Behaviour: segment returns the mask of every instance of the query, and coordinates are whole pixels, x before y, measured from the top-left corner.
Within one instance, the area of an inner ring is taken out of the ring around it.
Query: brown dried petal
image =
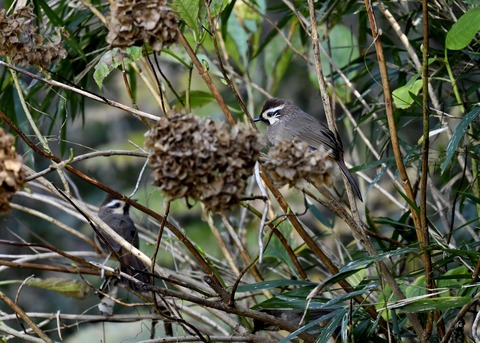
[[[334,164],[328,157],[328,152],[322,149],[315,150],[311,150],[307,144],[302,142],[283,141],[271,148],[266,159],[264,164],[266,169],[270,172],[273,180],[281,186],[288,185],[292,187],[306,179],[313,182],[317,186],[324,184],[329,186],[333,183],[333,179],[332,175]]]
[[[245,180],[251,173],[259,152],[258,138],[254,130],[243,125],[236,127],[230,132],[224,123],[219,123],[209,119],[201,119],[192,115],[176,113],[166,118],[161,118],[155,127],[149,131],[145,145],[151,152],[149,164],[153,169],[155,184],[161,188],[170,198],[175,199],[183,197],[190,197],[197,201],[202,201],[208,211],[223,211],[238,203],[245,187]],[[172,171],[172,165],[181,167]],[[249,140],[242,140],[247,136]]]
[[[164,46],[176,42],[177,38],[177,33],[178,21],[175,15],[169,8],[165,6],[166,2],[163,0],[133,0],[119,3],[118,1],[113,3],[111,7],[111,13],[109,23],[109,32],[106,39],[109,44],[123,48],[135,45],[142,45],[147,42],[154,50],[158,51]]]
[[[10,134],[6,134],[0,127],[0,214],[4,214],[11,208],[9,203],[14,193],[23,187],[25,180],[25,175],[22,166],[22,157],[16,154],[14,146],[14,138]]]

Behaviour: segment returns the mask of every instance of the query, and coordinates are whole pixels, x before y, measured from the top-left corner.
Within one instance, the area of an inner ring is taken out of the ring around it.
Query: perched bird
[[[98,215],[101,219],[117,233],[121,236],[135,248],[139,248],[139,240],[137,228],[129,215],[130,205],[123,201],[114,197],[109,193],[99,208]],[[105,234],[100,237],[96,233],[95,240],[98,247],[104,252],[117,258],[120,264],[120,270],[125,273],[132,276],[143,283],[151,284],[151,280],[148,272],[148,268],[134,255],[128,250],[124,248]],[[135,291],[141,290],[136,283],[129,280],[122,280],[123,283]]]
[[[254,119],[254,122],[262,121],[267,124],[267,135],[270,142],[274,145],[283,140],[292,140],[297,139],[306,143],[313,149],[317,149],[321,146],[330,151],[329,157],[336,162],[352,187],[355,194],[362,202],[363,201],[361,193],[357,182],[349,171],[344,162],[344,153],[342,144],[336,136],[328,127],[321,123],[313,116],[303,111],[295,105],[283,99],[272,98],[266,101],[259,117]]]

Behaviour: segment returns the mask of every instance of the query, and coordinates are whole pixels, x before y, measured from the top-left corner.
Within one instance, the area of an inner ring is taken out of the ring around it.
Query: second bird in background
[[[102,203],[99,209],[98,216],[119,235],[121,236],[135,248],[139,249],[139,242],[138,231],[133,221],[129,215],[130,205],[123,201],[109,194]],[[132,276],[138,280],[146,284],[150,284],[151,282],[147,267],[131,252],[106,235],[103,237],[108,243],[107,245],[102,238],[95,234],[95,241],[98,247],[104,252],[117,258],[120,264],[120,270],[125,273]],[[121,281],[135,291],[142,291],[135,282],[128,280]]]
[[[266,101],[259,117],[254,119],[255,122],[262,121],[268,125],[267,131],[268,139],[274,145],[281,141],[286,140],[290,141],[297,139],[306,143],[313,149],[317,149],[323,146],[330,151],[329,157],[333,159],[338,165],[350,184],[356,196],[363,202],[363,199],[357,182],[344,163],[343,150],[341,142],[337,140],[336,136],[328,127],[321,123],[313,116],[303,111],[295,105],[282,99],[273,98]]]

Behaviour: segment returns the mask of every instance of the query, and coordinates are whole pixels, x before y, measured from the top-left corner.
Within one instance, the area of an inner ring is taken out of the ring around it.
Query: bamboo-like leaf
[[[409,303],[404,306],[400,306],[397,310],[401,312],[414,313],[432,311],[439,311],[450,310],[454,308],[459,308],[472,301],[471,297],[438,297],[434,298],[426,298],[417,300]]]
[[[446,154],[445,161],[441,165],[441,173],[443,174],[450,163],[456,151],[458,146],[465,135],[471,122],[480,115],[480,107],[476,106],[469,112],[463,118],[458,125],[447,146],[446,150]]]

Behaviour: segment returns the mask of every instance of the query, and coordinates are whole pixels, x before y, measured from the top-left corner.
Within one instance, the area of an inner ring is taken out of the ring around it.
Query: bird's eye
[[[275,111],[273,111],[267,112],[267,116],[270,118],[273,117],[278,116],[279,111],[277,110]]]
[[[121,206],[121,202],[118,200],[114,200],[107,204],[107,207],[110,208],[114,209],[122,207]]]

